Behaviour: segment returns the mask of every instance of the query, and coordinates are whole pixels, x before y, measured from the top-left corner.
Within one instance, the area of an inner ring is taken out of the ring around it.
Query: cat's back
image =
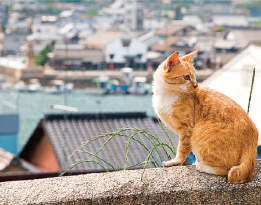
[[[212,107],[219,106],[234,106],[234,108],[238,109],[242,109],[242,107],[237,104],[234,100],[224,94],[220,92],[207,87],[198,87],[198,89],[196,89],[196,99],[199,104],[203,104],[207,106],[214,106]]]
[[[238,104],[232,99],[224,94],[212,89],[205,87],[199,87],[196,91],[196,97],[195,104],[197,116],[194,116],[200,120],[208,120],[221,121],[227,123],[232,123],[235,125],[242,126],[243,124],[248,127],[248,126],[252,127],[257,131],[256,127],[248,115],[240,105]]]

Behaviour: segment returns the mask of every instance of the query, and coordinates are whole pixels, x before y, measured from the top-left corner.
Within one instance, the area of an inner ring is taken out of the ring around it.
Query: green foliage
[[[221,0],[223,1],[218,1],[219,4],[231,4],[231,0]],[[203,4],[208,4],[215,3],[215,1],[211,0],[203,0]]]
[[[46,6],[46,10],[51,13],[54,14],[59,14],[60,12],[60,10],[51,4],[47,4]]]
[[[87,15],[91,16],[92,17],[96,16],[98,13],[99,12],[95,9],[90,9],[87,11]]]
[[[255,68],[254,66],[252,77],[251,87],[250,92],[248,105],[247,114],[249,114],[250,105],[252,94],[253,87],[254,83],[255,73]]]
[[[164,14],[163,17],[164,18],[169,19],[169,18],[168,14]]]
[[[53,0],[38,0],[42,3],[45,3],[46,4],[58,2],[65,3],[84,3],[89,1],[90,0],[58,0],[59,1]],[[95,2],[95,0],[91,0],[90,1]]]
[[[227,29],[226,28],[218,26],[217,26],[214,28],[215,32],[223,32]]]
[[[162,125],[159,120],[159,122],[162,128],[167,136],[169,140],[171,145],[161,141],[155,136],[142,129],[138,128],[126,128],[113,132],[97,136],[92,139],[88,141],[76,150],[71,156],[77,152],[82,152],[92,156],[87,159],[79,161],[72,165],[69,169],[65,171],[62,175],[67,172],[71,170],[71,169],[79,164],[87,162],[95,163],[101,166],[106,172],[110,171],[100,163],[103,162],[108,165],[112,170],[117,171],[121,171],[118,165],[114,165],[109,161],[102,158],[98,155],[101,150],[105,148],[105,147],[109,142],[111,140],[115,137],[124,137],[128,139],[125,145],[125,166],[124,170],[132,169],[137,167],[144,168],[141,177],[141,181],[148,163],[152,163],[155,168],[160,166],[156,159],[154,155],[155,150],[162,164],[162,157],[159,152],[157,148],[162,148],[165,154],[170,161],[171,157],[167,152],[166,147],[172,154],[176,155],[175,149],[172,141],[168,134]],[[136,141],[146,150],[148,154],[146,158],[143,162],[139,162],[138,159],[136,164],[128,166],[129,152],[129,146],[131,141]],[[107,139],[101,147],[94,153],[89,152],[82,149],[87,145],[94,141],[98,140],[103,138]],[[137,134],[140,134],[152,144],[152,148],[148,148],[144,143],[144,142],[136,137]]]
[[[254,1],[252,2],[239,4],[237,7],[239,8],[246,9],[250,9],[254,8],[257,9],[261,9],[261,0],[256,0],[258,1]]]
[[[37,65],[44,65],[47,61],[47,57],[48,53],[52,52],[51,46],[49,45],[47,45],[45,49],[41,51],[39,55],[35,56],[35,61]]]
[[[4,32],[6,31],[6,27],[4,23],[2,23],[1,26],[1,31]]]
[[[187,9],[188,10],[190,8],[188,2],[184,1],[181,1],[177,2],[175,9],[176,16],[175,17],[176,20],[182,20],[184,14],[183,14],[181,10],[183,7]]]

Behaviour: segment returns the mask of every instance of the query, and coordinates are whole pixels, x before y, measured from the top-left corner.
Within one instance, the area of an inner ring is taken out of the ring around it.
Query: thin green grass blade
[[[144,130],[136,128],[132,128],[136,131],[142,133],[146,133],[150,136],[155,140],[156,140],[156,142],[163,145],[163,142],[162,142],[155,136],[148,132],[147,132]],[[164,152],[170,161],[171,158],[169,154],[167,152],[164,146],[161,146]],[[172,147],[168,146],[167,147],[172,151]],[[162,160],[161,161],[162,163]]]
[[[79,151],[93,156],[101,160],[107,164],[115,171],[117,171],[117,169],[108,161],[104,159],[99,156],[87,151],[81,150],[79,150]]]
[[[135,155],[136,159],[139,165],[139,162],[140,163],[138,159],[136,152]],[[142,168],[140,164],[139,166],[141,170],[141,168]]]
[[[255,75],[255,66],[253,70],[252,80],[250,93],[249,98],[248,105],[247,114],[249,114],[250,105],[252,94],[253,87],[254,83]]]
[[[134,130],[133,131],[140,133],[148,139],[151,143],[154,148],[155,144],[151,139],[149,136],[149,133],[146,131],[142,129],[136,128],[130,128]],[[156,151],[157,152],[161,162],[162,164],[162,159],[160,154],[157,148]]]
[[[116,161],[115,158],[113,158],[114,162],[117,167],[117,171],[120,171],[121,170]]]
[[[141,141],[135,137],[133,137],[133,140],[137,142],[141,145],[149,152],[150,149]],[[124,133],[124,131],[130,130],[134,131],[132,129],[128,128],[124,128],[124,130],[121,130],[122,132],[117,134],[119,134],[119,136],[124,136],[129,138],[131,136],[128,136],[128,135]],[[152,155],[152,157],[155,161],[157,163],[154,155]],[[158,163],[157,165],[159,166]]]
[[[107,141],[100,147],[96,153],[93,154],[96,155],[106,146],[108,142],[116,136],[118,135],[112,134],[108,134],[111,135]],[[105,135],[103,136],[108,136],[106,135]],[[91,156],[90,160],[92,158]]]
[[[148,155],[146,160],[145,161],[145,165],[143,169],[143,171],[141,175],[141,181],[142,183],[143,176],[145,172],[145,170],[149,161],[149,159],[152,153],[158,146],[162,146],[162,144],[156,144],[158,145],[154,145],[156,146],[154,147],[150,150],[149,155]]]
[[[166,130],[163,126],[159,118],[157,118],[158,121],[161,127],[167,136],[171,144],[172,148],[172,152],[175,156],[176,155],[175,146],[174,148],[173,142],[168,134]]]
[[[125,155],[126,153],[126,159],[124,171],[127,167],[128,160],[129,156],[128,153],[129,149],[129,145],[130,141],[134,138],[137,133],[134,133],[134,135],[133,133],[127,141],[125,145],[126,149]]]
[[[101,166],[105,171],[109,172],[100,162],[93,160],[82,160],[78,162],[73,164],[72,166],[61,174],[59,175],[61,176],[72,169],[79,164],[87,162],[92,162],[97,164]]]
[[[141,170],[142,167],[140,166],[146,163],[146,161],[143,162],[140,162],[134,165],[127,167],[126,170],[129,170],[135,168],[137,166],[139,166]],[[155,163],[152,161],[148,161],[148,163]]]
[[[78,151],[93,141],[100,139],[98,138],[106,137],[106,135],[101,135],[99,136],[95,136],[94,139],[92,139],[83,144],[72,153],[68,158],[69,158],[73,155]]]

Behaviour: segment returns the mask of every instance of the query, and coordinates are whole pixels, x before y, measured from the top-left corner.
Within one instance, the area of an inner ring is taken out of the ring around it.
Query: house
[[[195,36],[189,37],[191,36],[181,37],[175,37],[171,36],[173,37],[167,37],[165,41],[161,41],[151,47],[151,50],[157,52],[166,53],[170,54],[176,52],[174,51],[178,51],[179,52],[181,56],[196,50],[195,44],[196,46],[197,39]]]
[[[21,180],[32,179],[48,177],[53,177],[57,176],[57,173],[45,173],[38,169],[28,162],[22,159],[18,156],[14,155],[7,151],[1,148],[0,149],[0,182],[10,181],[17,180]]]
[[[100,56],[98,56],[102,59],[98,62],[96,62],[95,70],[96,69],[107,69],[108,66],[106,64],[106,48],[107,44],[115,40],[123,35],[125,33],[122,31],[107,30],[105,31],[101,31],[87,38],[84,43],[85,49],[87,49],[96,50],[100,52]],[[110,62],[112,61],[107,61]]]
[[[105,51],[105,47],[107,44],[108,43],[118,38],[124,34],[124,32],[122,31],[107,30],[105,31],[97,32],[97,33],[93,35],[86,39],[86,40],[84,44],[86,48],[91,48],[100,49],[104,51]]]
[[[191,27],[182,21],[172,21],[172,22],[157,30],[156,35],[161,37],[168,38],[166,37],[177,36],[184,36],[188,34],[192,29]]]
[[[9,55],[21,55],[23,51],[22,52],[21,48],[26,40],[26,36],[30,33],[30,18],[28,18],[26,14],[17,12],[11,12],[9,16],[6,30],[3,41],[2,42],[3,47],[2,51],[4,56]]]
[[[243,14],[223,13],[217,13],[212,15],[212,19],[214,26],[234,27],[246,27],[248,26],[248,22],[246,17],[247,16]]]
[[[245,49],[249,44],[249,42],[248,40],[243,34],[240,30],[232,30],[228,29],[224,34],[223,36],[219,37],[216,38],[215,43],[215,49],[220,52],[221,51],[236,51]]]
[[[5,23],[7,19],[6,8],[4,5],[5,4],[0,3],[0,24],[1,24]]]
[[[249,45],[253,44],[254,45],[259,46],[260,44],[261,28],[257,27],[249,27],[245,28],[231,29],[231,32],[241,32],[244,37],[245,38],[246,38],[249,43]]]
[[[207,86],[221,92],[225,94],[234,100],[247,112],[250,91],[252,79],[253,68],[256,68],[254,85],[253,90],[249,115],[256,125],[260,134],[261,130],[261,109],[260,105],[261,95],[261,58],[261,47],[251,45],[240,53],[226,64],[223,67],[202,83],[203,86]],[[259,145],[261,145],[261,141],[259,137]]]
[[[53,52],[48,54],[48,64],[57,70],[96,70],[100,68],[100,62],[102,62],[104,58],[101,49],[93,48],[86,48],[81,44],[76,44],[70,43],[68,44],[55,44],[54,47]]]
[[[34,19],[33,22],[32,30],[32,34],[27,36],[27,41],[34,41],[34,47],[33,45],[34,54],[37,55],[44,49],[45,49],[47,45],[53,43],[51,42],[63,41],[62,37],[58,35],[57,18],[56,16],[41,16],[39,17]],[[28,48],[25,44],[23,47],[23,51],[24,51]]]
[[[210,35],[207,34],[203,35],[197,35],[196,38],[197,38],[196,47],[198,50],[199,58],[200,58],[203,65],[202,68],[211,68],[211,69],[215,68],[216,61],[215,48],[214,50],[215,41],[216,39],[214,35]]]
[[[220,59],[220,63],[223,64],[227,63],[230,60],[238,55],[239,53],[250,45],[254,45],[259,46],[260,42],[261,29],[257,28],[249,27],[245,27],[247,28],[242,28],[228,29],[222,34],[224,35],[217,36],[215,42],[214,47],[216,51],[216,57]]]
[[[228,29],[224,34],[216,37],[214,45],[214,48],[216,52],[216,57],[221,65],[223,65],[228,62],[233,58],[236,56],[244,49],[249,45],[249,41],[243,34],[240,30],[238,30]]]
[[[63,27],[59,28],[58,33],[59,35],[63,36],[63,38],[70,42],[75,43],[83,44],[85,40],[89,37],[93,35],[94,32],[92,27],[88,24],[90,23],[75,23],[72,22],[65,24]]]
[[[20,157],[39,169],[46,172],[55,172],[60,173],[70,168],[73,164],[82,160],[86,160],[92,156],[84,152],[96,153],[100,147],[104,147],[97,155],[102,158],[109,161],[114,166],[120,169],[124,169],[126,161],[126,143],[129,138],[122,136],[117,136],[111,139],[106,145],[103,144],[110,138],[108,137],[93,141],[88,145],[83,147],[81,151],[77,152],[71,156],[73,152],[89,140],[93,140],[95,136],[99,136],[105,133],[114,132],[121,129],[131,127],[143,129],[157,137],[158,139],[171,145],[167,136],[157,119],[152,118],[141,112],[135,113],[104,113],[82,114],[47,114],[40,122],[21,152]],[[140,133],[134,136],[143,142],[144,146],[133,140],[130,140],[129,149],[129,156],[127,166],[135,165],[138,162],[143,162],[148,156],[148,152],[145,147],[152,150],[152,142],[144,135]],[[71,174],[87,173],[100,172],[104,172],[104,169],[96,163],[85,162],[76,166],[71,170]],[[175,148],[177,147],[178,137],[165,127],[173,142]],[[96,160],[100,163],[107,169],[113,171],[112,167],[103,161],[93,156],[91,159]],[[168,160],[163,150],[159,146],[158,151],[163,160]],[[155,160],[161,165],[161,161],[156,151],[154,151]],[[150,162],[146,168],[154,167]],[[134,132],[128,131],[125,133],[130,135]],[[173,156],[166,147],[169,154]],[[153,143],[157,142],[152,139]]]
[[[115,67],[119,69],[125,66],[127,67],[131,67],[135,70],[141,69],[141,70],[145,69],[145,65],[147,61],[147,55],[146,57],[147,51],[148,49],[146,44],[141,42],[136,38],[132,36],[125,35],[125,36],[120,37],[106,44],[105,51],[105,55],[106,63],[108,64],[113,63]]]
[[[127,2],[126,0],[124,5],[125,11],[125,17],[124,21],[125,27],[129,29],[134,31],[138,30],[142,30],[143,28],[144,10],[143,4],[143,0],[128,0]]]
[[[7,151],[1,148],[0,149],[0,179],[2,174],[2,173],[6,173],[21,172],[40,173],[41,171],[33,166],[29,163],[15,155],[14,155]],[[0,180],[1,182],[1,178]]]
[[[114,22],[119,22],[123,23],[124,21],[125,10],[124,5],[124,1],[122,0],[117,0],[108,7],[101,8],[103,9],[99,11],[99,15],[104,17],[105,18],[109,18],[113,19]]]
[[[29,10],[33,10],[35,11],[39,10],[39,6],[40,6],[39,2],[36,0],[14,0],[12,3],[12,9],[16,11],[21,11],[25,9]]]
[[[226,12],[227,13],[231,13],[235,12],[235,4],[239,2],[237,1],[203,1],[199,1],[193,6],[193,10],[199,12],[199,13],[203,13],[204,11],[204,18],[210,14],[213,13],[222,13]]]
[[[4,56],[11,55],[21,55],[23,51],[22,52],[21,48],[24,44],[26,40],[27,33],[11,33],[9,34],[5,34],[2,43],[2,52]]]
[[[149,31],[151,32],[146,32],[146,33],[138,37],[138,40],[146,44],[148,48],[148,50],[151,50],[151,47],[159,42],[164,40],[164,38],[157,36],[156,36],[154,31]]]

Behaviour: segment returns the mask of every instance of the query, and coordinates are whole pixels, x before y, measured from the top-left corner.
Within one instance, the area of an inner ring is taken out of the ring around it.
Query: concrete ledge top
[[[175,204],[235,204],[261,204],[261,161],[258,159],[254,177],[252,182],[240,185],[235,185],[228,183],[226,177],[217,176],[201,173],[195,170],[195,166],[188,166],[165,168],[146,169],[143,180],[144,181],[140,181],[142,170],[124,171],[105,173],[52,178],[24,181],[4,182],[0,183],[0,204]]]

